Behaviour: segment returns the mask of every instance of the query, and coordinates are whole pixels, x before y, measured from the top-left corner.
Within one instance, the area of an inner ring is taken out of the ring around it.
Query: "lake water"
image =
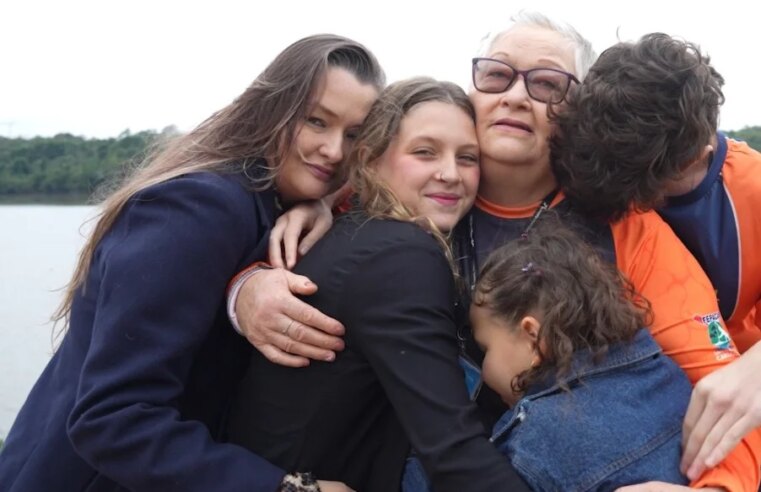
[[[88,206],[0,205],[0,437],[6,436],[15,416],[32,386],[52,354],[53,346],[53,326],[49,319],[61,300],[62,290],[74,269],[78,252],[84,243],[85,221],[95,213],[95,208]]]

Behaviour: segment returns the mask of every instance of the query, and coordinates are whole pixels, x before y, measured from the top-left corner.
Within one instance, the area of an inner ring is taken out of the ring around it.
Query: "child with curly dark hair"
[[[613,490],[620,486],[652,480],[685,484],[688,480],[679,471],[681,426],[692,388],[686,376],[671,359],[665,356],[646,328],[650,307],[612,265],[605,261],[572,231],[550,216],[539,221],[525,237],[495,250],[484,265],[474,293],[471,317],[475,338],[484,351],[483,379],[511,408],[495,425],[493,439],[533,490]]]

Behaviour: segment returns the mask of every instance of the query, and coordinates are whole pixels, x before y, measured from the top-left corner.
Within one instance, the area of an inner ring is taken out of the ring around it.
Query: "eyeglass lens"
[[[523,75],[525,86],[530,97],[540,102],[549,103],[558,103],[562,101],[566,94],[570,85],[571,79],[569,75],[563,72],[550,69],[539,68],[526,71],[519,71],[507,64],[494,60],[480,59],[475,62],[473,78],[475,88],[480,91],[492,93],[499,93],[508,90],[519,75]]]

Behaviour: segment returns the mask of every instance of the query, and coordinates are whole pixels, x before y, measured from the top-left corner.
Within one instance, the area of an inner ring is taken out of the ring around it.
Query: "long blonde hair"
[[[340,67],[355,75],[360,82],[373,85],[380,91],[385,84],[385,75],[373,54],[362,45],[354,41],[337,35],[321,34],[304,38],[290,45],[277,56],[241,95],[228,105],[212,115],[189,133],[177,137],[166,145],[154,147],[138,168],[129,176],[102,202],[96,225],[81,252],[73,275],[66,288],[63,301],[53,317],[56,322],[64,320],[67,324],[75,295],[80,288],[85,288],[85,283],[96,247],[113,225],[123,208],[134,195],[144,189],[183,175],[205,171],[222,172],[244,172],[256,166],[265,167],[264,176],[258,180],[252,179],[252,187],[263,189],[271,186],[277,173],[279,164],[292,142],[297,125],[306,115],[314,91],[329,67]]]
[[[358,195],[361,205],[370,217],[392,219],[413,222],[430,231],[441,245],[454,271],[454,263],[448,237],[428,218],[415,213],[401,202],[391,189],[383,181],[378,179],[376,169],[379,159],[388,148],[393,138],[397,136],[403,119],[411,109],[420,104],[428,102],[441,102],[454,105],[462,110],[475,122],[475,111],[471,102],[463,90],[455,84],[426,77],[416,77],[392,84],[382,92],[367,116],[348,160],[349,164],[346,168],[351,186]]]

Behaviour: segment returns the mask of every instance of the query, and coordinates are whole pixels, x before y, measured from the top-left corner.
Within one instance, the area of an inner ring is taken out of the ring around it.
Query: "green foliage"
[[[168,127],[161,132],[147,131],[131,134],[128,129],[115,138],[103,139],[89,139],[64,133],[49,137],[38,137],[30,139],[0,137],[0,201],[13,200],[14,196],[38,194],[79,195],[88,196],[107,179],[121,175],[126,165],[139,159],[157,138],[176,134],[176,128]],[[754,126],[735,131],[726,131],[727,136],[747,142],[752,148],[761,151],[761,126]]]
[[[89,139],[64,133],[49,137],[37,137],[30,139],[0,137],[0,196],[11,197],[15,195],[42,194],[76,194],[89,195],[106,180],[121,173],[126,165],[139,159],[159,136],[176,131],[170,127],[160,134],[154,131],[145,131],[133,134],[127,130],[115,138],[103,139]]]
[[[751,147],[760,152],[761,152],[761,126],[753,126],[751,127],[746,127],[740,130],[726,132],[727,135],[735,139],[744,141]]]

